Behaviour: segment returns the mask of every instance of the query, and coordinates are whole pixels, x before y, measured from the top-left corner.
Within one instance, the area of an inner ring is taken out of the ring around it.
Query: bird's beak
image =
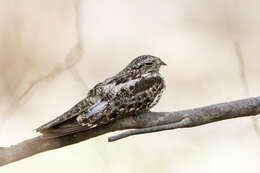
[[[161,60],[160,63],[160,65],[165,65],[166,67],[167,64]]]

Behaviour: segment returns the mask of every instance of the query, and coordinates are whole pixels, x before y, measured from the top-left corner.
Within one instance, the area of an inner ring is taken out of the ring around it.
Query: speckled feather
[[[86,98],[82,100],[74,106],[68,111],[51,121],[37,128],[36,130],[48,136],[61,136],[96,127],[110,122],[120,118],[128,113],[136,112],[136,113],[149,111],[152,107],[158,103],[165,88],[164,80],[159,71],[161,65],[166,65],[160,58],[149,55],[144,55],[136,58],[126,67],[116,75],[94,86],[89,92]]]

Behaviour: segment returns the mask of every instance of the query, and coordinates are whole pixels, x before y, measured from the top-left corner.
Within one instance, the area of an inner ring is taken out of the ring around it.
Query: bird
[[[91,89],[89,91],[86,97],[80,101],[67,111],[51,121],[37,128],[36,131],[41,133],[43,136],[56,137],[63,136],[87,130],[110,123],[124,117],[130,113],[137,115],[143,112],[149,112],[151,108],[157,104],[166,88],[164,79],[160,73],[159,74],[160,67],[166,65],[159,57],[148,55],[141,55],[132,60],[129,64],[118,73],[112,77],[106,79],[102,82],[98,83]]]

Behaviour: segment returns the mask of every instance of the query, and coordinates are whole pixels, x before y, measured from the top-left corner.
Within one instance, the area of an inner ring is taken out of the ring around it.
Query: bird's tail
[[[79,125],[75,118],[70,120],[69,120],[57,126],[52,127],[48,129],[41,131],[41,135],[42,134],[44,138],[53,138],[60,137],[68,135],[73,134],[84,131],[88,130],[92,128],[91,126],[83,126]]]
[[[87,111],[81,113],[76,116],[61,123],[39,131],[45,136],[43,137],[52,138],[59,137],[68,135],[83,131],[102,125],[103,125],[110,121],[104,115],[104,111],[109,107],[110,109],[110,106],[107,101],[100,101],[89,107]]]

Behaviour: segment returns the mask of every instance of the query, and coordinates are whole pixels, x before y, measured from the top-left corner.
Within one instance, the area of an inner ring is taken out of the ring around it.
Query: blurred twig
[[[249,95],[249,90],[248,83],[245,70],[245,64],[244,59],[242,55],[241,49],[239,41],[235,41],[234,43],[235,51],[236,54],[238,59],[239,64],[240,74],[244,90],[245,93],[248,97]]]
[[[75,2],[74,0],[74,4],[75,22],[75,27],[77,39],[77,42],[74,47],[66,57],[66,63],[70,63],[72,61],[79,60],[82,58],[84,50],[83,47],[82,37],[81,30],[82,25],[80,22],[80,14],[81,14],[79,10],[80,4],[80,0],[76,0]],[[77,69],[73,67],[69,69],[71,70],[70,71],[76,80],[85,88],[87,88],[87,87],[84,81],[80,75]]]
[[[25,97],[29,95],[29,93],[33,91],[33,88],[44,81],[46,81],[54,78],[60,74],[65,71],[70,70],[70,71],[76,80],[80,82],[80,84],[84,86],[84,88],[87,88],[85,83],[84,81],[79,74],[77,70],[77,69],[74,68],[77,63],[81,60],[83,52],[81,36],[80,31],[79,12],[79,1],[77,0],[74,2],[75,16],[75,23],[76,37],[77,41],[75,45],[74,46],[65,57],[65,61],[64,64],[58,66],[50,72],[47,74],[31,82],[28,88],[24,90],[24,91],[21,95],[17,97],[12,101],[10,109],[13,109],[13,107],[17,107]]]
[[[129,115],[124,118],[105,125],[84,131],[79,132],[65,136],[53,138],[48,138],[41,136],[26,140],[18,144],[8,147],[4,147],[0,148],[0,166],[26,158],[39,153],[59,148],[86,140],[113,131],[129,129],[136,129],[109,138],[109,141],[114,141],[129,136],[139,134],[148,133],[171,129],[193,127],[218,121],[234,118],[252,116],[260,113],[260,96],[257,97],[240,100],[207,106],[198,108],[175,112],[151,112],[139,114],[138,116]]]
[[[235,41],[234,43],[235,51],[236,54],[238,59],[239,65],[240,74],[243,87],[245,95],[248,97],[250,96],[248,82],[246,74],[244,58],[243,57],[240,45],[240,42],[239,41]],[[255,130],[255,131],[259,138],[260,138],[260,131],[259,127],[257,123],[257,119],[256,117],[252,117],[253,126]]]
[[[43,76],[32,82],[31,83],[27,89],[11,103],[11,105],[10,109],[13,109],[14,104],[17,107],[22,100],[38,85],[43,82],[54,78],[58,75],[67,70],[72,68],[78,61],[79,59],[78,60],[69,64],[69,63],[63,66],[58,66],[55,68],[50,72],[44,76]],[[9,110],[8,111],[9,113]]]

